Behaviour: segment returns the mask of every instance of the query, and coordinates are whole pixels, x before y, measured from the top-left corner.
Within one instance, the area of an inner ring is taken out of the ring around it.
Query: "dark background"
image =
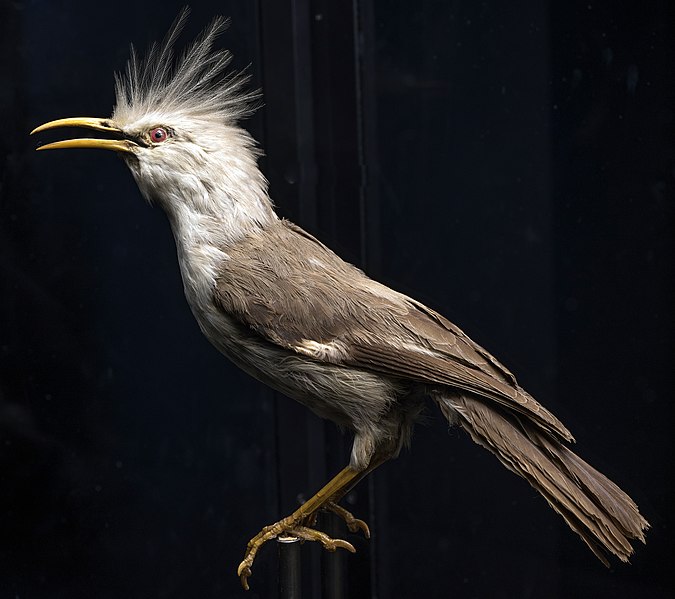
[[[458,2],[231,0],[196,4],[183,41],[191,39],[215,13],[233,17],[222,42],[264,91],[265,105],[246,125],[267,150],[262,165],[280,213],[297,221],[373,276],[439,309],[515,370],[522,384],[563,419],[577,437],[577,451],[631,493],[652,525],[646,547],[639,546],[630,566],[603,567],[526,483],[504,470],[493,457],[447,426],[431,407],[410,451],[383,467],[346,499],[357,514],[368,519],[374,534],[370,543],[349,534],[359,553],[337,559],[345,574],[344,597],[672,597],[673,586],[673,224],[675,161],[675,13],[670,2]],[[108,116],[114,102],[112,72],[124,68],[130,40],[140,47],[164,35],[181,2],[4,1],[0,2],[0,291],[0,598],[216,598],[244,596],[234,572],[248,540],[263,525],[282,517],[347,461],[349,442],[305,410],[238,372],[202,338],[184,300],[171,234],[162,213],[145,205],[123,163],[107,152],[73,151],[36,154],[27,132],[44,121],[67,116]],[[277,597],[275,547],[271,543],[256,561],[250,597]],[[305,597],[319,597],[320,550],[303,546]]]

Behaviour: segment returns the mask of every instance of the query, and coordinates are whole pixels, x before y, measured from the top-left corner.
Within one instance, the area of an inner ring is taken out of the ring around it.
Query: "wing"
[[[372,371],[392,377],[434,385],[444,385],[474,393],[526,416],[547,430],[572,441],[572,436],[562,424],[517,384],[515,377],[488,352],[475,343],[461,330],[442,316],[418,302],[368,278],[363,272],[345,262],[308,233],[286,221],[281,222],[263,235],[251,236],[234,248],[228,248],[229,259],[222,266],[222,273],[216,284],[215,301],[218,307],[274,344],[317,361]]]

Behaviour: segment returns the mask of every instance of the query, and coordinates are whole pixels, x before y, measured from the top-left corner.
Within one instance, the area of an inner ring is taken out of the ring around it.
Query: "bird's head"
[[[225,73],[232,56],[227,50],[213,50],[214,39],[228,26],[225,19],[218,16],[177,60],[174,56],[174,44],[189,14],[185,8],[176,20],[161,44],[152,44],[145,58],[139,59],[132,48],[126,72],[116,76],[116,103],[111,118],[76,117],[55,120],[37,127],[32,133],[63,127],[82,127],[106,134],[107,138],[91,137],[59,141],[40,146],[39,150],[69,148],[92,148],[112,150],[122,156],[132,172],[142,193],[148,200],[160,204],[174,221],[186,212],[221,217],[223,212],[249,213],[254,220],[272,210],[267,195],[267,183],[257,166],[259,151],[252,137],[238,125],[238,120],[252,113],[259,93],[243,91],[249,76]]]

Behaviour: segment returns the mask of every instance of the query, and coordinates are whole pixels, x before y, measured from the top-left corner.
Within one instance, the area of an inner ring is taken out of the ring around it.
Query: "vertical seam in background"
[[[363,84],[363,54],[364,50],[361,5],[361,0],[352,0],[353,12],[355,93],[355,103],[357,146],[357,157],[360,175],[359,188],[359,217],[360,233],[359,237],[361,266],[367,273],[369,264],[369,257],[367,238],[367,215],[368,167],[366,160]],[[369,544],[370,564],[370,593],[371,599],[376,599],[378,586],[377,557],[377,537],[373,536]],[[374,478],[370,475],[367,479],[368,491],[368,518],[374,531],[377,524]]]

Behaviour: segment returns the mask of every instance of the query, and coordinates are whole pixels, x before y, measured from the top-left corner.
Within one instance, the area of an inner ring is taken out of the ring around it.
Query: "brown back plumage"
[[[228,313],[234,314],[266,339],[291,351],[306,354],[301,348],[306,339],[321,343],[340,342],[346,351],[324,358],[334,363],[373,371],[394,377],[432,384],[448,385],[485,396],[538,422],[543,428],[569,441],[574,438],[562,423],[518,385],[512,373],[488,352],[470,339],[461,329],[428,307],[369,278],[360,270],[345,262],[312,236],[288,221],[280,221],[277,225],[266,230],[266,235],[253,235],[236,247],[227,249],[231,259],[223,264],[217,288],[217,300]]]

